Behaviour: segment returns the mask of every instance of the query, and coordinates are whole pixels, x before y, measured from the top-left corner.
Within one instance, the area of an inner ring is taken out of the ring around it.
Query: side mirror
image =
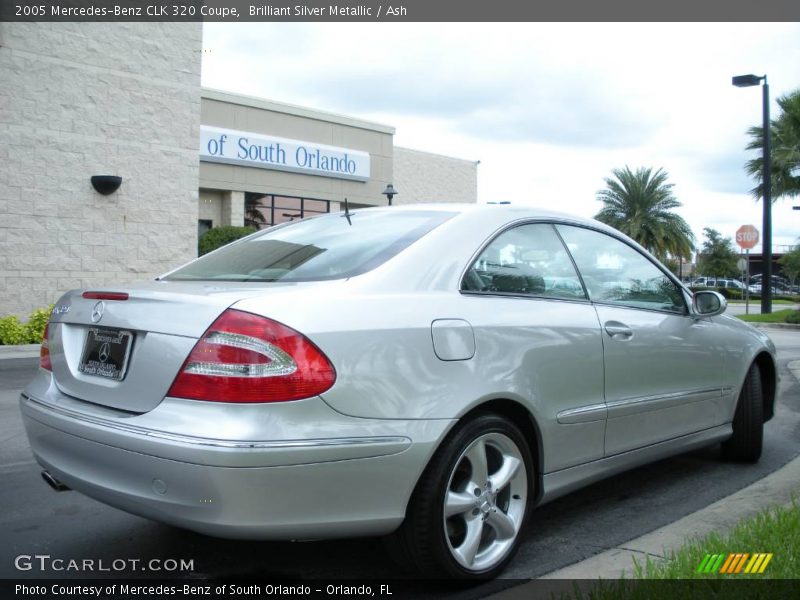
[[[693,298],[693,309],[695,316],[704,317],[710,317],[722,314],[727,309],[727,302],[725,298],[717,292],[711,291],[699,291],[694,293]]]

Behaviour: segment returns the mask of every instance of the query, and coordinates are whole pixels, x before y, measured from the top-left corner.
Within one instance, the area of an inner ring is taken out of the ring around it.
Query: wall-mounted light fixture
[[[392,200],[395,195],[399,193],[393,186],[393,184],[389,183],[381,194],[387,196],[389,206],[393,205],[392,204]]]
[[[120,176],[103,175],[96,175],[91,177],[91,183],[94,189],[99,193],[103,195],[109,195],[117,191],[121,185],[122,179]]]

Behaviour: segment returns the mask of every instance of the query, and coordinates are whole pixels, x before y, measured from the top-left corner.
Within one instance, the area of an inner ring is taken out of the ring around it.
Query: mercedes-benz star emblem
[[[95,323],[99,322],[102,318],[104,310],[104,301],[98,301],[94,306],[92,310],[91,317],[91,322]]]
[[[110,343],[106,342],[102,344],[102,345],[98,354],[98,357],[101,363],[106,363],[110,355]]]

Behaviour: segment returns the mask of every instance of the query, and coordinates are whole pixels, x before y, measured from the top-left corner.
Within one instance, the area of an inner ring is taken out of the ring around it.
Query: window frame
[[[563,221],[556,224],[588,230],[608,237],[625,245],[641,256],[671,281],[677,288],[683,303],[683,312],[678,312],[662,309],[637,306],[621,303],[590,299],[593,304],[599,305],[666,314],[676,316],[690,316],[685,286],[669,270],[664,268],[661,264],[642,249],[631,243],[631,241],[611,232],[595,227],[581,223]],[[571,256],[572,254],[566,243],[562,240]],[[576,268],[580,271],[576,263]]]
[[[589,303],[598,305],[687,317],[691,316],[689,301],[692,295],[678,278],[642,249],[620,234],[582,222],[566,219],[538,218],[524,218],[506,224],[493,233],[477,250],[469,259],[458,280],[458,290],[461,295],[511,297],[530,299],[556,300],[568,302]],[[528,224],[547,224],[551,226],[570,259],[583,289],[585,298],[566,298],[562,296],[554,296],[507,292],[466,290],[462,289],[466,276],[483,253],[499,236],[511,229]],[[644,258],[676,286],[683,303],[683,313],[663,309],[643,307],[592,299],[581,272],[567,244],[558,230],[558,225],[589,230],[608,237],[623,244]]]
[[[587,303],[591,302],[587,289],[571,253],[564,243],[555,226],[558,222],[551,219],[522,219],[507,224],[493,233],[479,248],[471,257],[459,278],[458,289],[460,294],[475,296],[492,296],[529,299],[558,300],[569,302]],[[462,289],[467,275],[481,257],[485,250],[501,236],[513,229],[524,226],[536,224],[549,225],[552,231],[565,251],[574,270],[583,291],[584,297],[568,297],[543,294],[536,294],[517,292],[467,290]]]

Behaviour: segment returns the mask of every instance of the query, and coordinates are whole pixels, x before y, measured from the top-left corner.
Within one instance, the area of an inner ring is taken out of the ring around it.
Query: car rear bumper
[[[91,405],[60,394],[51,382],[39,396],[48,374],[43,371],[20,398],[23,419],[36,460],[49,472],[71,488],[117,508],[149,518],[215,536],[254,539],[301,539],[386,534],[402,522],[408,500],[421,471],[452,422],[448,420],[387,421],[353,418],[338,414],[317,398],[276,406],[263,405],[243,407],[241,411],[225,407],[211,407],[206,403],[168,399],[150,413],[134,415]],[[217,413],[214,436],[200,435],[194,419],[206,420],[208,408]],[[258,437],[248,425],[258,413],[267,414]],[[175,410],[184,412],[184,422],[174,422]],[[307,421],[301,432],[296,428],[297,421]],[[270,411],[282,418],[269,418]]]

